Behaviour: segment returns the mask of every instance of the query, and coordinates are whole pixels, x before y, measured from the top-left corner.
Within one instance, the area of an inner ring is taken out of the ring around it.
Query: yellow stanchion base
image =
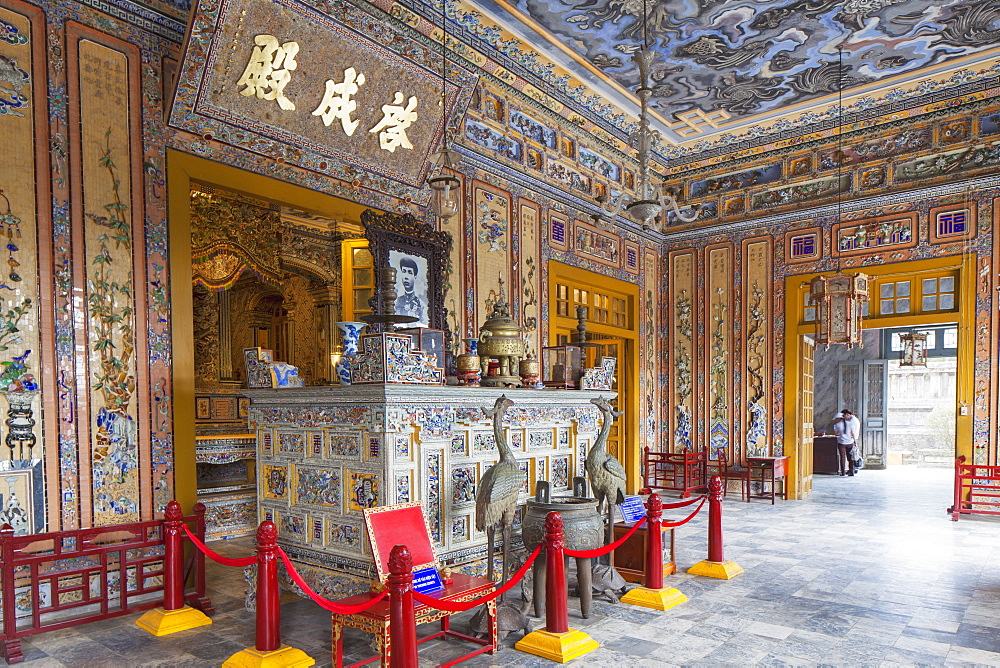
[[[651,589],[644,587],[638,587],[630,590],[620,598],[621,602],[663,611],[667,610],[687,601],[687,597],[678,590],[674,588]]]
[[[269,652],[261,652],[253,648],[248,648],[236,653],[222,664],[223,668],[306,668],[315,664],[315,660],[299,649],[284,645],[277,650]]]
[[[515,649],[561,663],[568,662],[598,648],[599,644],[587,634],[581,631],[570,629],[564,633],[553,633],[543,630],[539,630],[528,634],[515,644]]]
[[[714,562],[706,560],[696,564],[686,571],[690,574],[721,579],[730,579],[744,572],[744,570],[734,562],[729,561],[721,562]]]
[[[212,624],[212,620],[201,611],[185,605],[182,609],[168,611],[158,607],[147,611],[134,623],[138,626],[155,636],[161,636]]]

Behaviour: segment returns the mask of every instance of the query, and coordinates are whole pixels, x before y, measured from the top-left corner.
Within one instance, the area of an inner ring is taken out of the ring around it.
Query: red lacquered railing
[[[1000,466],[967,464],[965,455],[955,459],[954,502],[947,512],[951,513],[953,521],[957,521],[961,514],[977,514],[1000,515]]]
[[[699,493],[707,492],[707,468],[706,453],[702,451],[683,453],[654,452],[646,445],[643,454],[643,473],[646,490],[653,491],[659,490],[679,492],[681,498],[688,498],[692,492]]]
[[[0,584],[2,588],[2,629],[0,651],[9,664],[23,661],[19,638],[145,610],[163,605],[164,553],[164,520],[142,522],[16,537],[10,525],[0,528]],[[183,595],[186,602],[210,615],[215,612],[205,593],[204,556],[197,550],[190,550],[186,560],[184,578],[193,582]],[[182,518],[196,536],[205,540],[204,504],[195,505],[193,515]]]

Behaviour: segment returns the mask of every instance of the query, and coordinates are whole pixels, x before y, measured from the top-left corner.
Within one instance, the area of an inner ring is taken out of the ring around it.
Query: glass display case
[[[582,351],[580,347],[571,345],[564,345],[542,348],[541,370],[543,386],[562,389],[576,389],[579,385],[579,381],[582,370]]]

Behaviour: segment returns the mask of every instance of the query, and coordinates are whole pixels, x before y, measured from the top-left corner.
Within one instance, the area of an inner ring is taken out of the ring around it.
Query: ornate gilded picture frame
[[[397,269],[396,290],[396,314],[415,315],[419,320],[409,327],[427,327],[445,331],[445,350],[449,349],[453,333],[449,331],[444,297],[447,267],[452,245],[451,234],[433,229],[432,225],[418,220],[411,214],[381,213],[368,209],[360,215],[376,271],[376,295],[382,291],[380,269],[390,265]],[[372,300],[372,306],[379,313],[380,305],[377,298]]]

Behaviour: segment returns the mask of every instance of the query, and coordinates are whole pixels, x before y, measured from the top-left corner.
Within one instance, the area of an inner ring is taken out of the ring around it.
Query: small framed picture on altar
[[[360,215],[376,270],[376,295],[390,289],[396,293],[394,308],[396,314],[416,317],[411,327],[435,329],[443,332],[444,342],[437,366],[445,367],[443,352],[447,349],[451,334],[448,330],[444,294],[448,259],[452,248],[452,239],[449,233],[435,230],[432,225],[418,220],[411,214],[380,213],[368,209]],[[378,268],[391,267],[396,270],[395,285],[381,285],[382,275]],[[378,309],[381,304],[374,303]]]

